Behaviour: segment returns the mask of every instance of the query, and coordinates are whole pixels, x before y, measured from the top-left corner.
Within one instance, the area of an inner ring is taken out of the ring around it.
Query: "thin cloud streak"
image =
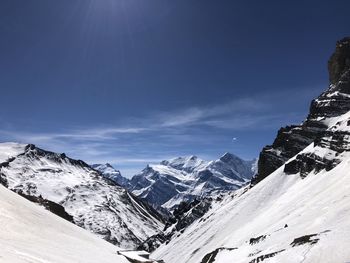
[[[0,130],[0,138],[25,143],[33,143],[45,149],[60,152],[65,152],[74,158],[81,159],[91,163],[109,162],[113,164],[121,165],[130,170],[148,163],[156,163],[165,159],[175,157],[199,146],[202,150],[214,148],[218,145],[223,145],[225,140],[232,145],[232,136],[225,138],[228,132],[253,132],[271,129],[277,130],[280,126],[296,121],[301,122],[303,113],[287,113],[276,114],[276,105],[272,105],[271,101],[283,101],[279,96],[286,97],[285,93],[272,96],[264,95],[248,98],[240,98],[218,105],[214,105],[191,107],[176,111],[156,113],[141,118],[125,119],[120,126],[90,127],[67,129],[62,132],[33,132],[10,129]],[[234,149],[244,148],[244,141],[236,141]]]
[[[121,126],[113,126],[92,128],[86,127],[79,129],[74,129],[67,132],[58,133],[56,132],[52,133],[48,132],[44,133],[36,132],[20,132],[13,130],[2,130],[0,133],[6,136],[17,140],[24,141],[48,142],[54,140],[93,141],[100,141],[113,140],[122,135],[127,135],[138,134],[161,131],[169,131],[190,128],[194,126],[209,126],[214,128],[238,130],[259,128],[263,122],[281,122],[285,117],[284,113],[276,115],[272,109],[271,101],[279,100],[282,97],[288,97],[285,92],[271,95],[262,95],[250,98],[240,98],[218,105],[211,105],[204,107],[192,107],[178,111],[158,113],[140,118],[127,120],[124,122],[132,124]],[[138,123],[138,125],[133,125],[133,123]]]

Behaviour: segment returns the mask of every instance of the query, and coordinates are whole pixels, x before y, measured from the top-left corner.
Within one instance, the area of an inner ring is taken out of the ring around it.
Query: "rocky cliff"
[[[333,148],[337,148],[337,144],[341,143],[340,137],[344,139],[345,133],[331,134],[338,137],[337,141],[333,139],[333,143],[330,142],[330,130],[326,131],[329,127],[328,119],[344,114],[350,110],[350,37],[347,37],[337,42],[335,51],[329,60],[328,65],[330,84],[327,90],[311,102],[309,114],[303,124],[284,127],[279,130],[277,136],[272,145],[265,146],[259,156],[258,168],[258,172],[252,181],[253,185],[259,182],[273,172],[287,161],[313,142],[318,143],[324,143],[328,142]],[[313,158],[306,160],[304,155],[303,162],[309,163],[308,168],[302,168],[306,171],[310,169],[321,162],[323,167],[333,167],[334,159],[330,162],[323,160],[316,160]],[[296,169],[303,169],[290,165],[286,167],[287,172],[292,172]],[[294,163],[296,165],[297,159]]]

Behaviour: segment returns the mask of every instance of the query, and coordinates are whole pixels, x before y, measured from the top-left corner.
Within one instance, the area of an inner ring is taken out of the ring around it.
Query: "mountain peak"
[[[106,164],[92,164],[91,167],[96,170],[100,172],[103,176],[104,177],[122,186],[127,186],[127,185],[129,182],[129,180],[121,175],[121,172],[115,168],[109,163],[104,163]]]
[[[335,84],[340,78],[344,73],[346,70],[350,69],[350,37],[345,37],[337,42],[335,51],[332,55],[328,63],[329,76],[330,82],[331,84]]]
[[[330,82],[328,89],[311,102],[309,114],[304,122],[299,125],[293,125],[284,127],[279,130],[277,136],[272,144],[264,147],[260,154],[258,164],[258,172],[253,181],[254,185],[269,175],[291,158],[304,149],[313,142],[318,142],[322,138],[323,134],[329,127],[329,120],[350,112],[350,37],[345,37],[337,42],[335,51],[330,58],[328,63],[328,67]],[[340,138],[338,133],[337,138]]]
[[[180,170],[184,170],[188,172],[192,171],[197,168],[206,164],[207,163],[203,160],[194,155],[190,155],[192,156],[181,157],[177,157],[169,160],[164,160],[159,164],[167,166]]]
[[[106,163],[105,166],[110,168],[114,168],[110,163]]]
[[[223,161],[224,162],[228,162],[234,160],[240,159],[240,158],[233,154],[228,152],[225,153],[225,154],[221,156],[219,160]]]
[[[187,158],[190,160],[194,160],[198,159],[198,157],[194,155],[192,155]]]

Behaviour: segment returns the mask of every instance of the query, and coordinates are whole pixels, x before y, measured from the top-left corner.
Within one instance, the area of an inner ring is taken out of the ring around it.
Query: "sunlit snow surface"
[[[154,257],[162,258],[168,263],[184,262],[189,263],[199,263],[205,255],[217,249],[222,247],[215,259],[215,263],[243,262],[247,263],[261,256],[279,252],[272,257],[266,258],[263,262],[304,262],[341,263],[350,262],[350,154],[346,151],[335,156],[342,161],[333,169],[328,172],[324,170],[316,174],[312,172],[303,180],[299,174],[288,175],[283,172],[283,166],[251,189],[240,189],[233,194],[227,195],[223,201],[214,203],[212,209],[202,218],[191,225],[180,235],[171,240],[169,244],[160,246],[153,254]],[[331,131],[349,129],[346,124],[349,119],[348,113],[335,119],[327,120]],[[334,152],[328,148],[316,147],[312,144],[302,152],[309,152],[321,156],[334,156]],[[307,243],[296,246],[291,245],[294,239],[311,234],[319,234],[312,239],[319,239],[316,244]],[[266,234],[265,239],[255,244],[249,244],[250,238],[256,238]]]
[[[197,197],[208,197],[213,192],[218,190],[229,191],[235,190],[247,184],[250,180],[253,174],[252,167],[255,161],[245,161],[230,153],[226,153],[218,160],[207,162],[195,156],[183,157],[175,158],[168,161],[163,161],[159,164],[150,165],[139,174],[134,176],[131,181],[131,186],[130,190],[137,196],[146,200],[152,204],[159,206],[169,211],[171,211],[179,204],[183,201],[191,201]]]
[[[8,187],[12,190],[21,191],[27,195],[40,196],[63,206],[70,215],[72,215],[76,224],[124,248],[133,249],[137,247],[139,243],[151,236],[156,234],[163,228],[163,224],[141,205],[123,188],[112,183],[105,179],[87,165],[83,165],[77,161],[68,158],[64,155],[43,151],[37,148],[30,149],[23,145],[10,143],[0,144],[1,158],[6,161],[9,157],[15,157],[9,164],[1,168],[1,172],[7,179]]]
[[[122,256],[117,255],[118,248],[80,228],[54,215],[35,204],[28,201],[0,185],[0,262],[9,263],[76,263],[80,262],[89,263],[125,263],[129,262]]]
[[[6,142],[8,143],[0,143],[0,163],[8,161],[9,159],[17,156],[18,154],[23,153],[26,146],[26,144],[21,144],[10,142]]]

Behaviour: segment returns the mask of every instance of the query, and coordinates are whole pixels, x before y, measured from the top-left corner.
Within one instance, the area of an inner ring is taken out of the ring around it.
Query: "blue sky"
[[[88,162],[110,162],[120,169],[124,175],[131,176],[148,164],[176,156],[195,154],[205,159],[214,159],[228,151],[247,159],[256,157],[263,146],[272,142],[280,126],[301,122],[305,118],[311,100],[328,86],[327,62],[337,40],[349,34],[350,17],[348,13],[350,1],[279,1],[133,0],[1,0],[0,5],[0,82],[1,92],[0,115],[0,140],[33,143],[46,149],[65,153]]]

